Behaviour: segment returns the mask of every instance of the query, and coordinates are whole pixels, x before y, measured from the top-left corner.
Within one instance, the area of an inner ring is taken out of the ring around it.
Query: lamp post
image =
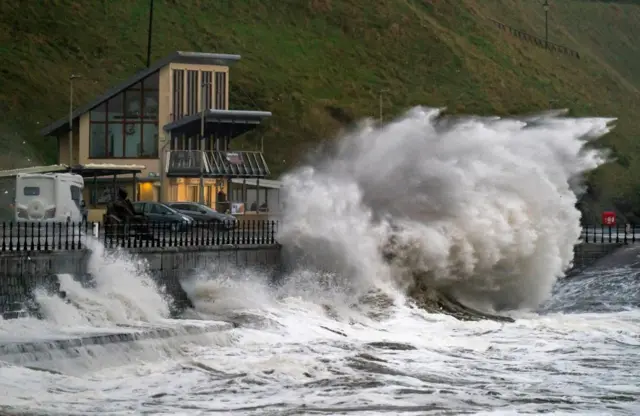
[[[204,176],[205,150],[205,114],[207,109],[205,107],[206,100],[205,99],[207,89],[206,87],[212,84],[211,81],[203,81],[201,87],[201,118],[200,141],[200,154],[201,158],[200,165],[200,183],[199,202],[204,205]]]
[[[543,7],[545,14],[545,48],[548,49],[548,14],[550,6],[548,0],[544,0]]]
[[[69,78],[70,84],[70,88],[69,92],[70,96],[69,113],[69,166],[72,166],[73,162],[73,81],[82,76],[75,74],[71,74]]]
[[[148,33],[147,59],[147,69],[150,65],[151,55],[152,33],[153,12],[154,4],[154,0],[150,0],[149,14]]]

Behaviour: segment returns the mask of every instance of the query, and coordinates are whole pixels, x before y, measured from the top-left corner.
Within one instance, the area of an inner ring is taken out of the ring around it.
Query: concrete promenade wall
[[[280,263],[280,245],[243,245],[239,246],[149,248],[131,249],[124,251],[129,254],[162,286],[166,287],[167,292],[172,295],[178,309],[189,304],[179,280],[192,276],[196,271],[205,269],[215,273],[230,267],[252,268],[269,274],[277,271]],[[33,301],[33,294],[37,287],[57,291],[57,274],[71,274],[82,283],[89,284],[92,279],[88,272],[88,265],[93,254],[88,250],[69,251],[5,252],[0,253],[0,312],[7,318],[20,316]]]
[[[239,246],[141,248],[125,250],[137,260],[141,260],[145,270],[174,298],[176,308],[181,309],[191,304],[180,283],[183,279],[191,277],[197,270],[207,270],[213,273],[219,272],[229,267],[253,268],[274,277],[283,271],[283,266],[299,263],[301,253],[296,253],[295,259],[278,245],[243,245]],[[89,286],[92,279],[88,272],[88,264],[92,254],[89,250],[66,251],[4,252],[0,253],[0,314],[6,318],[22,316],[33,302],[33,294],[37,287],[57,291],[57,274],[68,273]],[[568,274],[575,274],[594,264],[600,259],[612,253],[625,245],[621,243],[583,243],[575,247],[574,267]]]
[[[599,260],[623,247],[628,247],[628,245],[623,243],[582,243],[574,246],[574,257],[573,268],[567,273],[570,275],[579,273],[579,272],[588,268]]]

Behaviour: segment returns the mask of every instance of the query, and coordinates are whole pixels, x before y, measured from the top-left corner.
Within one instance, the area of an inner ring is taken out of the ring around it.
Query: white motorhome
[[[81,210],[82,194],[84,183],[83,177],[77,174],[69,173],[20,173],[16,175],[15,194],[15,221],[32,221],[63,222],[69,221],[81,222],[83,218]]]

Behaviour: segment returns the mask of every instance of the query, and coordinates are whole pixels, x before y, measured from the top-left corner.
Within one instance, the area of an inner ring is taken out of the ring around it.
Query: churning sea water
[[[184,317],[191,320],[236,322],[236,328],[213,335],[183,337],[177,330],[175,339],[106,347],[103,352],[69,359],[55,372],[0,363],[0,410],[7,414],[185,414],[281,415],[318,414],[514,415],[519,414],[640,415],[640,285],[637,269],[610,264],[569,279],[560,277],[571,263],[572,247],[580,235],[579,214],[575,209],[578,176],[606,161],[605,155],[584,149],[585,140],[607,133],[609,119],[566,119],[553,114],[519,120],[467,118],[441,120],[435,110],[418,108],[396,122],[379,128],[366,124],[339,142],[335,151],[283,177],[288,191],[279,238],[283,246],[314,254],[292,266],[278,286],[267,285],[267,278],[252,270],[233,270],[215,274],[205,270],[183,284],[195,307]],[[41,336],[77,328],[114,328],[117,324],[180,325],[179,321],[168,320],[169,302],[128,256],[108,260],[96,245],[92,262],[95,288],[83,288],[68,276],[59,276],[69,302],[42,293],[37,296],[46,318],[0,321],[0,336]],[[426,313],[409,295],[416,286],[432,288],[481,309],[512,315],[516,322],[460,321],[446,314]]]

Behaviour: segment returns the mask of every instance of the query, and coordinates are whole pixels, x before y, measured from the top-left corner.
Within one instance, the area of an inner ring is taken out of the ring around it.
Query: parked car
[[[163,203],[153,202],[136,202],[132,204],[136,213],[144,215],[149,222],[162,224],[174,231],[183,230],[194,221],[193,218],[179,212]]]
[[[238,223],[237,218],[232,215],[221,213],[205,205],[193,202],[173,202],[166,204],[181,213],[186,215],[198,222],[203,222],[215,224],[221,224],[226,229],[232,229],[236,227]]]

